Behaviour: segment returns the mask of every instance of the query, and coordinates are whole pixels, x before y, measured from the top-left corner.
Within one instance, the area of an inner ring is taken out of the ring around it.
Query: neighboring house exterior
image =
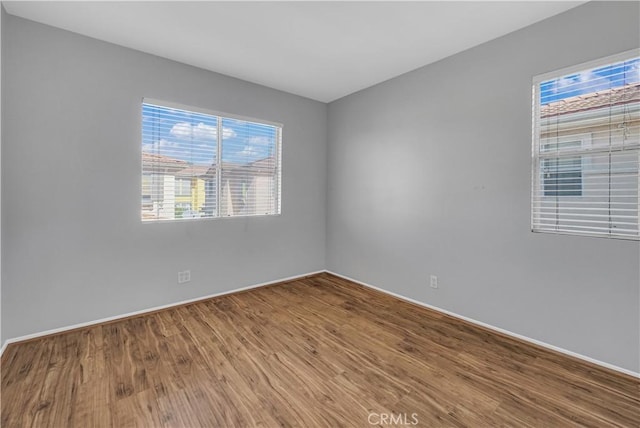
[[[211,175],[211,167],[204,165],[191,165],[175,173],[176,185],[176,195],[175,199],[176,213],[176,218],[181,218],[181,213],[190,212],[190,216],[194,216],[194,213],[199,213],[203,212],[206,202],[206,198],[205,185],[208,180],[215,180],[215,172]]]
[[[551,158],[541,159],[540,169],[542,176],[538,177],[543,210],[545,200],[562,214],[563,220],[597,228],[606,218],[624,221],[625,216],[638,216],[638,153],[625,150],[639,144],[638,131],[640,124],[640,82],[620,87],[568,98],[540,106],[540,153],[551,153]],[[591,214],[585,215],[583,210],[578,214],[577,207],[588,207]],[[637,224],[629,226],[637,230]]]
[[[278,198],[273,196],[276,190],[275,175],[276,162],[272,156],[246,165],[240,165],[228,163],[222,163],[222,181],[221,185],[222,193],[220,203],[221,216],[242,215],[257,215],[277,212],[275,205]]]
[[[188,167],[188,163],[184,161],[161,155],[154,154],[143,151],[142,156],[142,211],[141,215],[143,220],[160,219],[171,219],[175,218],[175,175],[180,171]]]
[[[270,157],[247,164],[222,163],[221,182],[220,212],[218,213],[216,192],[218,168],[216,166],[196,165],[170,157],[142,152],[142,220],[167,219],[177,219],[187,217],[204,217],[243,215],[258,215],[276,212],[278,200],[275,196],[276,188],[276,158]]]

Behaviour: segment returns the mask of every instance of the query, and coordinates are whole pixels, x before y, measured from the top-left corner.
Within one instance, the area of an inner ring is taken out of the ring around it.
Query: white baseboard
[[[447,315],[454,317],[499,333],[567,355],[640,379],[640,373],[620,367],[571,351],[534,339],[464,316],[375,286],[338,273],[326,270],[321,270],[304,274],[252,285],[240,288],[186,300],[119,315],[35,333],[5,340],[0,349],[0,357],[4,352],[6,347],[10,344],[76,329],[113,321],[186,304],[239,292],[297,279],[325,272],[386,294]]]
[[[266,282],[231,290],[172,303],[123,314],[76,324],[13,338],[5,340],[0,349],[0,357],[8,345],[12,343],[20,342],[36,338],[64,332],[103,323],[114,321],[121,319],[140,315],[195,302],[248,290],[262,287],[282,282],[290,281],[325,272],[323,270],[308,273]]]
[[[625,374],[633,377],[640,378],[640,373],[620,367],[571,351],[525,336],[464,316],[460,315],[444,309],[386,290],[346,276],[327,270],[326,272],[333,275],[392,296],[435,311],[448,315],[505,335],[527,342],[567,355]]]

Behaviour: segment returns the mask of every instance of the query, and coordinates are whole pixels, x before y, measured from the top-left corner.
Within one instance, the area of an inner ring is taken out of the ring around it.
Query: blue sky
[[[142,111],[142,151],[163,155],[201,165],[210,165],[216,162],[218,117],[199,113],[148,104],[143,104]],[[222,121],[222,158],[223,162],[248,163],[265,158],[275,151],[276,143],[276,128],[268,125],[225,118]]]
[[[566,98],[598,91],[620,86],[624,84],[635,83],[640,81],[640,58],[636,58],[627,61],[615,63],[607,66],[584,71],[580,73],[571,74],[560,78],[542,82],[540,85],[540,102],[543,105]]]

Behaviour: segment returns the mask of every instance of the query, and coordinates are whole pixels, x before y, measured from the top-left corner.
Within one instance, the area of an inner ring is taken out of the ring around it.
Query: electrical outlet
[[[182,284],[190,281],[191,280],[190,275],[190,270],[184,270],[186,271],[182,271],[178,272],[178,284]]]
[[[430,287],[436,289],[438,288],[438,279],[436,275],[431,275],[430,278]]]

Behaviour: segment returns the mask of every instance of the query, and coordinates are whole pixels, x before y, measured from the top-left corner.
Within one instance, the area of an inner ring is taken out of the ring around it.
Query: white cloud
[[[234,130],[230,128],[227,128],[223,127],[223,139],[225,139],[232,138],[236,136],[236,134]]]
[[[192,129],[191,124],[184,122],[177,123],[171,128],[170,133],[173,136],[177,138],[181,138],[185,139],[191,137],[192,133]]]
[[[252,145],[263,146],[267,146],[271,144],[273,140],[269,137],[265,136],[253,136],[247,139],[248,143]]]
[[[147,151],[147,152],[160,150],[165,149],[169,149],[178,147],[178,144],[165,139],[161,139],[161,140],[151,143],[143,144],[143,151]]]
[[[213,140],[217,139],[217,127],[205,124],[201,122],[196,125],[192,125],[186,122],[179,122],[174,124],[170,131],[171,135],[179,139],[190,139],[192,138],[202,140]],[[237,136],[233,129],[224,127],[223,130],[223,140]]]
[[[247,157],[255,157],[261,155],[260,151],[256,148],[252,146],[246,145],[243,149],[243,150],[236,153],[240,156]]]
[[[213,126],[202,123],[197,123],[199,124],[192,128],[193,130],[194,137],[198,139],[209,139],[213,140],[217,138],[217,128]],[[223,134],[224,136],[224,131]]]
[[[599,75],[590,70],[577,74],[563,77],[555,80],[552,83],[551,91],[556,94],[571,93],[584,94],[609,89],[611,85],[611,80],[606,76]]]

